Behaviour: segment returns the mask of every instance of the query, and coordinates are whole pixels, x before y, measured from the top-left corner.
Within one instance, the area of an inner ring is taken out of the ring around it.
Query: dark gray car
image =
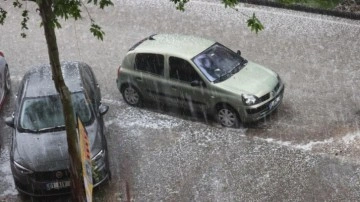
[[[10,158],[11,168],[15,183],[16,188],[22,193],[34,196],[46,196],[70,193],[69,159],[62,107],[59,95],[56,90],[52,78],[51,69],[49,65],[44,65],[34,68],[25,74],[19,88],[16,99],[14,116],[6,118],[6,124],[13,128]],[[65,62],[61,65],[65,82],[72,94],[72,100],[75,113],[79,116],[85,126],[89,136],[93,169],[93,184],[96,186],[107,180],[110,176],[107,145],[104,124],[102,116],[108,111],[108,106],[101,105],[101,95],[99,87],[94,74],[91,69],[87,64],[79,62]]]

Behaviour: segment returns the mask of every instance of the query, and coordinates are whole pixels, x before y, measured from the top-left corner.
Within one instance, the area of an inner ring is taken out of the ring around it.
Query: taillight
[[[0,56],[4,57],[3,51],[2,53],[0,50]]]
[[[118,70],[117,74],[119,78],[120,74],[121,64],[118,69]]]

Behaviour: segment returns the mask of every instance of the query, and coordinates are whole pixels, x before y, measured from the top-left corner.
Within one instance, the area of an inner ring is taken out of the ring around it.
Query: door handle
[[[142,81],[142,78],[140,77],[136,77],[134,78],[138,81]]]

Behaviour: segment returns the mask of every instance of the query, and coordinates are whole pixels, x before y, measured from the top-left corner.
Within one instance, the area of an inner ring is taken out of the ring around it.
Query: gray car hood
[[[66,131],[56,131],[58,132],[34,133],[18,133],[14,139],[14,161],[31,170],[39,172],[42,171],[48,171],[65,169],[69,167],[69,159],[67,142],[66,135]],[[92,156],[98,153],[101,149],[101,136],[97,134],[98,125],[95,121],[92,125],[86,127],[89,136],[91,148],[91,152]]]

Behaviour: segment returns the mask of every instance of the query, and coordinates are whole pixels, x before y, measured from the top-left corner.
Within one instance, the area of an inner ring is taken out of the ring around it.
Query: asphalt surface
[[[102,11],[91,6],[87,8],[91,15],[103,28],[106,34],[103,42],[96,40],[88,30],[90,23],[85,13],[83,20],[75,23],[71,20],[62,23],[62,29],[57,31],[61,60],[81,60],[92,66],[101,86],[104,103],[111,107],[105,116],[113,177],[111,183],[95,192],[95,201],[125,201],[129,197],[135,201],[358,201],[360,197],[360,162],[358,156],[360,149],[359,123],[360,119],[360,59],[360,25],[359,21],[292,11],[241,4],[237,11],[225,8],[215,0],[193,1],[187,7],[184,13],[175,10],[173,5],[165,0],[115,1],[115,6]],[[201,36],[218,41],[234,50],[240,49],[245,58],[268,67],[279,73],[286,85],[284,100],[277,113],[255,124],[243,126],[239,129],[225,129],[208,117],[180,109],[158,108],[150,105],[144,108],[134,108],[125,104],[115,85],[117,68],[126,52],[135,42],[154,33],[179,33]],[[0,113],[1,118],[11,115],[14,97],[21,78],[31,66],[47,62],[47,50],[39,17],[30,1],[26,6],[31,11],[26,40],[20,37],[21,11],[12,8],[11,1],[1,3],[8,11],[8,18],[0,30],[0,44],[11,69],[13,91]],[[0,201],[20,201],[13,184],[9,164],[10,129],[0,120]],[[257,35],[250,32],[246,25],[246,20],[254,11],[266,29]]]

